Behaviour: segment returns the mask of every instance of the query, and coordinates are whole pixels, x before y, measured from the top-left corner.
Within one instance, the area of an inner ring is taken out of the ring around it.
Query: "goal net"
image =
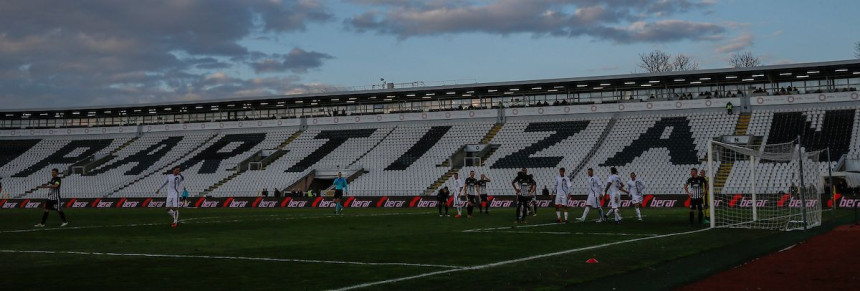
[[[820,161],[821,151],[807,152],[795,142],[757,146],[750,148],[711,141],[708,150],[709,185],[708,200],[712,227],[764,229],[771,230],[799,230],[821,225],[821,201],[823,188],[820,172]]]

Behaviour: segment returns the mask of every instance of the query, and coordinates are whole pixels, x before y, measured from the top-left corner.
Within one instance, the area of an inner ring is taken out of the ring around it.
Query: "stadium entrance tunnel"
[[[333,182],[337,177],[337,173],[340,172],[346,178],[348,183],[350,183],[360,176],[364,174],[366,170],[362,169],[357,169],[311,170],[308,174],[301,178],[288,188],[288,191],[307,193],[309,189],[315,195],[319,194],[323,196],[332,196],[334,192]]]

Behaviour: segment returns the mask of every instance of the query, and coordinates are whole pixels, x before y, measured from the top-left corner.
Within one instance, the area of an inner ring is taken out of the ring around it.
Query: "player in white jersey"
[[[630,172],[630,181],[627,181],[627,186],[628,190],[620,189],[631,196],[631,201],[635,209],[636,214],[639,221],[642,221],[642,218],[640,209],[642,206],[644,192],[643,192],[646,186],[644,182],[640,179],[637,179],[635,172]]]
[[[620,191],[623,191],[624,186],[620,178],[617,174],[617,169],[612,166],[610,170],[611,174],[607,179],[607,183],[604,191],[604,195],[609,194],[609,206],[612,208],[606,213],[605,217],[607,220],[610,213],[614,213],[615,219],[616,224],[620,223],[621,217],[619,212],[620,200]]]
[[[453,205],[457,210],[457,214],[454,218],[458,218],[462,217],[462,207],[466,200],[461,198],[465,196],[465,187],[464,182],[459,176],[458,171],[453,174],[454,189],[455,190],[451,192],[454,194]]]
[[[590,209],[597,209],[599,212],[599,218],[598,222],[604,222],[604,212],[601,206],[600,199],[600,194],[603,190],[601,181],[599,177],[595,176],[592,168],[588,168],[587,171],[588,177],[586,181],[587,196],[586,205],[583,213],[579,221],[585,221]]]
[[[557,219],[558,224],[562,222],[561,212],[561,208],[565,209],[564,210],[564,218],[563,222],[568,224],[568,206],[571,189],[572,185],[570,180],[565,174],[565,168],[559,168],[559,176],[556,177],[555,194],[555,203]]]
[[[168,209],[168,213],[173,219],[172,228],[176,228],[179,220],[179,214],[178,210],[179,204],[179,196],[184,188],[182,185],[185,179],[180,172],[180,166],[173,167],[172,174],[167,174],[165,181],[155,193],[158,194],[167,185],[168,191],[165,205]]]

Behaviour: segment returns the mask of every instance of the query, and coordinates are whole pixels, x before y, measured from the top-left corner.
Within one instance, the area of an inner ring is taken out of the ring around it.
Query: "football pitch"
[[[824,226],[807,231],[783,232],[695,227],[688,225],[687,209],[644,209],[644,222],[633,219],[631,209],[624,209],[625,219],[620,225],[595,222],[556,224],[554,209],[542,209],[524,225],[515,224],[514,209],[494,209],[490,215],[477,214],[472,218],[439,217],[434,209],[347,209],[343,215],[336,216],[328,209],[181,209],[181,225],[175,229],[169,228],[170,218],[162,209],[75,209],[66,211],[71,225],[60,229],[57,214],[51,213],[46,228],[35,228],[42,210],[0,210],[0,266],[4,289],[115,289],[151,290],[180,289],[235,290],[261,289],[359,290],[434,290],[442,288],[460,288],[508,290],[550,290],[583,287],[615,288],[644,290],[673,288],[696,281],[754,258],[787,247],[853,219],[848,212],[824,212]],[[580,209],[571,209],[571,221],[582,213]],[[596,264],[585,263],[592,258],[598,260]]]

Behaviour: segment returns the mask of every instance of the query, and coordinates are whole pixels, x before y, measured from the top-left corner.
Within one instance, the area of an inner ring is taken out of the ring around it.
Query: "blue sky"
[[[486,82],[636,73],[639,53],[655,50],[694,56],[702,69],[727,67],[727,59],[733,53],[749,51],[761,58],[764,64],[777,64],[854,59],[854,43],[860,40],[855,28],[860,27],[860,1],[604,0],[497,0],[406,1],[386,0],[347,0],[335,1],[289,0],[207,1],[203,0],[122,2],[105,0],[81,1],[15,0],[0,3],[0,99],[5,108],[31,108],[65,106],[93,106],[302,93],[379,83],[379,77],[395,83],[452,80]]]

